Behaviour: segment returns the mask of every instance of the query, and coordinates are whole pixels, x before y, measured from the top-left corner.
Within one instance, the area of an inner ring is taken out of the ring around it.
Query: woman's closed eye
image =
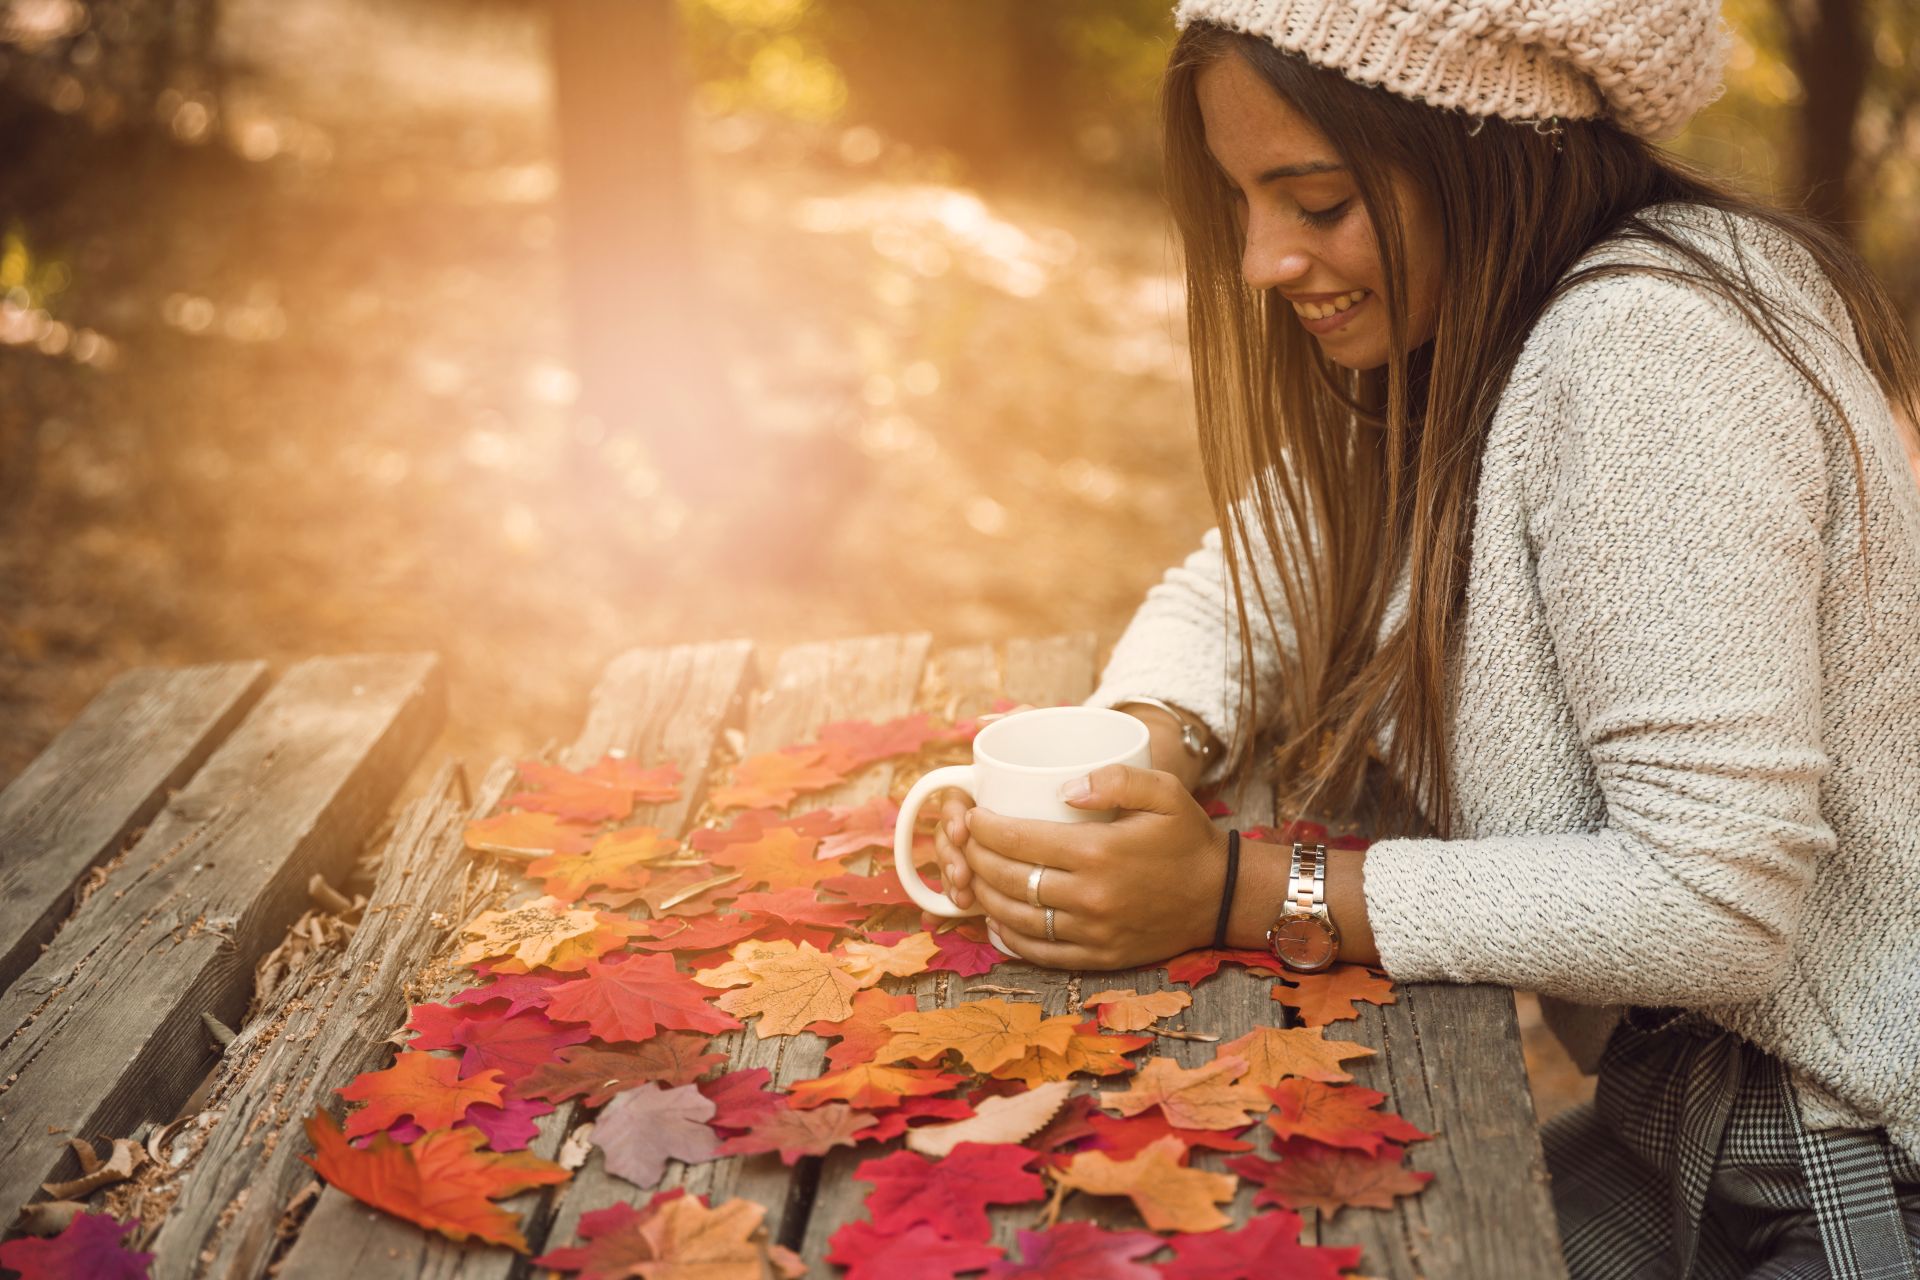
[[[1351,200],[1343,200],[1336,204],[1320,210],[1310,210],[1303,207],[1299,210],[1300,221],[1312,227],[1326,227],[1338,222],[1345,214],[1351,204]]]

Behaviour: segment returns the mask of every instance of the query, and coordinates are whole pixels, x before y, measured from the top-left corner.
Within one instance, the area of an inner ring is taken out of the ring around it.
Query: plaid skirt
[[[1808,1131],[1782,1062],[1691,1010],[1633,1008],[1613,1032],[1599,1061],[1595,1099],[1553,1117],[1541,1130],[1566,1261],[1575,1280],[1920,1280],[1920,1165],[1889,1141],[1885,1129]]]

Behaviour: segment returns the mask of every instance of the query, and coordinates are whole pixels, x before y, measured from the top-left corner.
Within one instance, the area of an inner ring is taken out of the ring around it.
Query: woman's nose
[[[1303,280],[1311,268],[1311,258],[1295,246],[1281,231],[1257,223],[1249,228],[1243,254],[1243,277],[1248,286],[1256,291],[1289,286]]]

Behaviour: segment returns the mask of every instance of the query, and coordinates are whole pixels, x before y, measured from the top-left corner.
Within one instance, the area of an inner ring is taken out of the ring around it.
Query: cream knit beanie
[[[1608,116],[1627,131],[1657,142],[1673,136],[1697,110],[1718,97],[1731,34],[1721,19],[1719,0],[1178,0],[1174,24],[1182,30],[1196,18],[1255,35],[1351,79],[1434,105],[1519,120]]]

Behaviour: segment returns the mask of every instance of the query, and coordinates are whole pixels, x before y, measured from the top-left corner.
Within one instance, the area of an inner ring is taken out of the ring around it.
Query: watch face
[[[1333,963],[1338,942],[1326,924],[1315,918],[1302,917],[1282,921],[1274,926],[1271,936],[1273,950],[1283,963],[1298,969],[1310,971],[1326,967]]]

